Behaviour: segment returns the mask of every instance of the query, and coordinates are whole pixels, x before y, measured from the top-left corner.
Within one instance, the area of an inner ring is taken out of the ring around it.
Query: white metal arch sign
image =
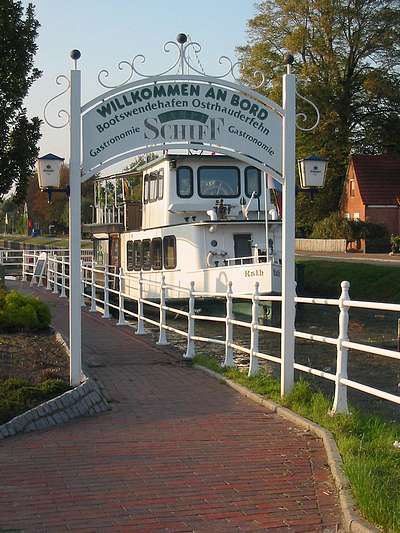
[[[250,162],[279,177],[282,173],[282,120],[283,110],[276,104],[248,88],[212,77],[175,75],[147,79],[112,90],[90,102],[82,108],[83,167],[85,174],[104,168],[115,162],[135,154],[168,149],[199,149],[225,153]]]

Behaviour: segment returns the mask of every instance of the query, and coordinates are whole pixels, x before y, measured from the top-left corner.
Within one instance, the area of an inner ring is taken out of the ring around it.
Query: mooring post
[[[125,287],[124,286],[124,282],[125,278],[124,274],[123,269],[122,267],[119,268],[118,280],[118,284],[119,306],[119,316],[117,324],[117,326],[123,326],[127,324],[127,321],[125,320],[124,307],[125,303],[124,292]]]
[[[188,321],[187,344],[187,349],[184,355],[184,359],[190,360],[194,358],[195,354],[195,347],[194,342],[192,338],[194,336],[195,328],[195,321],[194,317],[195,311],[195,299],[194,292],[195,282],[191,280],[190,285],[189,299],[188,308]]]
[[[256,281],[252,298],[252,311],[251,332],[250,355],[250,361],[248,375],[249,376],[255,375],[259,370],[259,364],[257,356],[255,355],[259,350],[259,332],[258,328],[259,318],[259,282]]]
[[[108,319],[110,318],[109,305],[109,266],[108,263],[105,267],[104,276],[104,300],[103,317],[101,318]]]
[[[66,289],[65,291],[66,285],[66,279],[65,258],[63,254],[61,257],[61,288],[60,297],[62,298],[66,298]]]
[[[95,267],[95,263],[93,259],[92,258],[91,267],[91,301],[90,312],[96,312],[96,282]]]
[[[162,275],[160,285],[160,311],[159,316],[160,320],[159,329],[159,339],[157,344],[162,345],[167,345],[168,343],[165,327],[166,323],[166,315],[165,304],[166,306],[165,299],[166,301],[165,295],[166,291],[165,282],[165,277],[166,276]]]
[[[347,392],[347,386],[341,383],[341,379],[347,379],[348,355],[348,349],[343,346],[343,342],[349,340],[348,334],[349,312],[349,306],[344,303],[350,299],[349,292],[350,283],[344,280],[341,284],[342,291],[339,300],[339,307],[340,311],[339,318],[339,333],[337,341],[337,362],[336,369],[335,392],[334,401],[332,409],[332,414],[341,413],[348,413]]]
[[[139,274],[138,287],[138,299],[137,308],[138,314],[137,321],[138,319],[136,334],[139,335],[144,335],[145,333],[143,315],[144,315],[143,296],[143,275],[141,270]]]
[[[226,295],[226,314],[225,347],[225,359],[223,365],[225,367],[234,367],[233,350],[231,344],[233,341],[233,326],[232,322],[233,316],[233,309],[232,286],[232,281],[229,281],[228,283]]]

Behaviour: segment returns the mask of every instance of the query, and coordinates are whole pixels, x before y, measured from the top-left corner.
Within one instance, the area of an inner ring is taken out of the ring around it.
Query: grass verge
[[[235,368],[224,369],[214,358],[198,354],[194,359],[194,363],[210,369],[237,383],[286,407],[327,429],[333,434],[342,457],[345,472],[350,482],[355,500],[362,515],[369,521],[386,532],[400,533],[400,449],[394,447],[393,443],[400,438],[400,424],[388,422],[377,416],[368,416],[355,409],[351,408],[352,415],[337,415],[333,417],[328,414],[333,401],[318,390],[313,390],[310,384],[304,381],[297,382],[291,394],[284,398],[280,397],[280,383],[265,371],[261,370],[257,375],[249,377],[243,372]]]
[[[67,383],[60,379],[51,379],[45,380],[38,384],[34,385],[27,380],[14,378],[10,378],[0,382],[0,425],[10,420],[14,417],[34,407],[67,391],[70,387]]]
[[[395,266],[387,266],[370,264],[355,262],[349,262],[314,260],[297,260],[296,263],[304,265],[304,287],[303,292],[314,296],[331,297],[338,298],[340,295],[340,283],[345,280],[350,282],[350,294],[352,299],[373,301],[394,302],[400,302],[400,268]]]

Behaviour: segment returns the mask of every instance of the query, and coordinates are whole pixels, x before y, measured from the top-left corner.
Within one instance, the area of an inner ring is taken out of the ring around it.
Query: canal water
[[[400,395],[400,361],[383,356],[372,355],[354,350],[349,350],[348,378],[366,385],[394,394]],[[350,309],[349,339],[354,342],[395,350],[397,349],[397,321],[399,317],[397,313],[360,309]],[[298,304],[296,314],[296,327],[298,331],[327,336],[334,338],[338,336],[338,308],[333,306]],[[336,373],[336,346],[296,338],[295,361],[299,363],[332,373]],[[350,404],[370,413],[378,413],[391,420],[400,420],[400,406],[348,388],[348,393]],[[222,340],[225,340],[225,323],[197,320],[195,326],[195,335]],[[280,357],[280,334],[260,331],[259,343],[261,352]],[[224,346],[196,341],[196,352],[214,357],[221,363],[224,358]],[[334,384],[327,380],[301,372],[297,372],[296,380],[301,377],[308,380],[328,394],[333,395]],[[250,328],[234,326],[234,343],[250,348]],[[175,328],[187,331],[187,322],[185,317],[168,313],[167,323]],[[186,348],[186,338],[171,332],[167,332],[169,342],[178,348],[183,354]],[[234,352],[236,365],[246,371],[250,358],[242,352]],[[272,375],[279,377],[280,364],[261,362]],[[146,331],[157,341],[159,328],[146,323]],[[201,314],[209,314],[203,309],[201,301],[196,300],[196,309]],[[274,325],[279,326],[280,309],[274,311]],[[246,322],[250,322],[250,316],[235,314],[236,319]],[[218,307],[220,317],[225,315],[224,304]]]

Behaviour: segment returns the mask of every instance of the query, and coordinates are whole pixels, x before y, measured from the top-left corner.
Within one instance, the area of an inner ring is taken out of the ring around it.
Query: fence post
[[[187,349],[184,355],[184,359],[190,360],[194,358],[195,354],[195,347],[194,342],[192,338],[195,332],[195,319],[193,318],[195,313],[195,301],[194,292],[195,282],[191,280],[190,287],[188,309],[188,321],[187,344]]]
[[[257,327],[259,322],[259,282],[256,281],[252,298],[252,311],[251,332],[250,361],[248,375],[249,376],[255,375],[259,370],[259,365],[258,358],[254,354],[259,351],[259,331]]]
[[[124,276],[123,268],[121,266],[119,269],[118,281],[119,285],[119,316],[117,324],[117,326],[122,326],[127,324],[127,320],[126,322],[124,312],[125,299],[123,294],[125,289],[124,284],[125,277]]]
[[[47,266],[46,273],[47,277],[46,290],[51,290],[51,266],[52,258],[50,253],[48,256],[47,262]]]
[[[344,280],[341,284],[342,291],[339,300],[339,307],[340,311],[339,318],[339,333],[337,341],[337,355],[336,376],[334,401],[331,413],[333,414],[340,413],[348,413],[347,394],[347,386],[341,383],[341,379],[347,379],[348,348],[343,347],[343,341],[348,341],[349,306],[345,305],[344,301],[350,299],[349,292],[350,283]]]
[[[160,311],[159,318],[160,322],[159,329],[159,339],[157,344],[162,345],[167,345],[168,343],[166,332],[164,328],[166,324],[166,312],[164,308],[166,304],[165,303],[165,294],[166,290],[165,285],[165,277],[166,276],[162,275],[160,285]]]
[[[60,297],[62,298],[66,298],[66,274],[65,263],[65,259],[64,255],[62,256],[61,257],[61,290]]]
[[[57,255],[54,255],[53,262],[53,292],[54,294],[58,294],[58,262]]]
[[[141,270],[139,273],[138,288],[139,290],[137,308],[138,314],[137,321],[138,319],[136,334],[139,335],[144,335],[145,333],[143,317],[144,313],[144,309],[142,300],[143,298],[143,275]]]
[[[232,287],[232,281],[229,281],[228,284],[226,296],[226,318],[225,351],[225,359],[223,365],[225,367],[234,367],[233,350],[230,344],[233,342],[233,326],[231,322],[233,318],[233,310]]]
[[[35,276],[34,274],[35,270],[36,262],[37,255],[35,250],[33,253],[33,266],[32,277],[30,283],[31,288],[33,285],[34,287],[35,281]]]
[[[85,278],[87,270],[85,269],[84,268],[84,264],[82,258],[81,260],[81,307],[86,307],[85,298]]]
[[[95,284],[96,286],[95,266],[94,260],[92,258],[91,269],[91,301],[90,312],[96,312],[96,289]]]
[[[25,266],[26,268],[26,253],[24,249],[22,252],[22,281],[25,282],[27,281],[27,277],[26,273],[27,273]]]
[[[109,290],[108,292],[109,286],[109,265],[105,265],[104,278],[104,302],[103,317],[101,318],[107,319],[111,318],[110,317],[109,306]]]

